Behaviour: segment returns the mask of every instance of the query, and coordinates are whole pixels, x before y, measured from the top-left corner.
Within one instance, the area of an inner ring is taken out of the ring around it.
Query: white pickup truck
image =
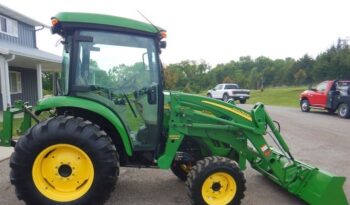
[[[220,99],[226,102],[230,99],[237,100],[239,100],[243,105],[246,101],[246,100],[250,98],[250,90],[244,89],[240,89],[238,85],[239,84],[219,84],[215,86],[215,88],[208,90],[207,95],[207,97],[218,99]]]

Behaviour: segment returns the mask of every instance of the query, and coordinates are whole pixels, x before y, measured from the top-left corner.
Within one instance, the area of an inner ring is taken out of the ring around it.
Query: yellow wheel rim
[[[205,202],[210,205],[223,205],[227,204],[232,201],[236,194],[237,188],[236,182],[232,176],[224,172],[218,172],[209,176],[204,182],[202,186],[202,196]]]
[[[94,177],[94,168],[90,158],[83,150],[75,146],[67,144],[57,144],[51,146],[40,152],[40,154],[35,159],[32,170],[32,175],[34,183],[38,190],[46,197],[52,200],[60,202],[66,202],[75,200],[83,196],[91,187]]]

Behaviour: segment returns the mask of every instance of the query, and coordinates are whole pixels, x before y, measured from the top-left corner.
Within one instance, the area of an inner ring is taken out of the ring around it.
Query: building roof
[[[114,26],[124,28],[141,31],[155,34],[159,32],[160,31],[164,31],[164,29],[157,27],[154,26],[154,25],[131,19],[120,17],[115,16],[98,14],[90,13],[68,12],[60,12],[62,13],[58,13],[55,17],[56,18],[61,22],[82,23],[97,24],[101,25]]]
[[[34,48],[21,46],[17,44],[11,43],[4,41],[0,41],[0,54],[5,55],[10,55],[14,54],[15,56],[15,60],[10,62],[10,65],[22,67],[27,68],[35,68],[36,64],[42,64],[43,68],[43,70],[58,71],[61,69],[61,63],[62,59],[61,57],[41,50]]]
[[[6,16],[15,20],[17,20],[23,22],[32,26],[40,26],[49,27],[49,26],[44,24],[20,13],[1,4],[0,5],[0,14],[2,14]]]

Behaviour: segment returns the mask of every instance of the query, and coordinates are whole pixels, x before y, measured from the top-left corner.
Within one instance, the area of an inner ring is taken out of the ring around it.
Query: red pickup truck
[[[338,115],[343,118],[350,118],[350,80],[330,80],[328,81],[324,81],[317,85],[316,89],[309,89],[305,91],[300,94],[300,105],[301,111],[305,112],[309,112],[311,108],[319,109],[328,110],[328,112],[333,113],[338,110]]]

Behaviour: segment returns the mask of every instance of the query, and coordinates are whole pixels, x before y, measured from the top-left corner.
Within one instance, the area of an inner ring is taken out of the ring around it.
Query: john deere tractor
[[[33,108],[24,103],[19,102],[13,107],[4,112],[4,128],[0,136],[2,146],[16,146],[10,160],[11,174],[11,182],[15,187],[17,197],[29,205],[101,205],[108,199],[116,184],[120,167],[147,167],[172,170],[177,177],[186,182],[189,199],[192,204],[227,205],[239,205],[246,189],[243,172],[247,161],[255,169],[291,193],[312,205],[347,205],[348,203],[342,187],[345,181],[345,177],[336,176],[294,159],[277,126],[265,110],[263,104],[256,104],[250,112],[231,104],[202,96],[163,90],[162,66],[159,57],[161,51],[165,46],[166,33],[162,28],[146,23],[124,18],[104,15],[83,13],[58,13],[52,20],[52,33],[62,36],[63,52],[62,71],[57,81],[57,92],[54,97],[43,99]],[[13,115],[24,111],[24,118],[20,131],[21,137],[17,140],[12,137],[12,125]],[[265,140],[266,135],[270,135],[276,143],[276,149]],[[44,113],[50,113],[47,119],[41,121],[37,118]]]

